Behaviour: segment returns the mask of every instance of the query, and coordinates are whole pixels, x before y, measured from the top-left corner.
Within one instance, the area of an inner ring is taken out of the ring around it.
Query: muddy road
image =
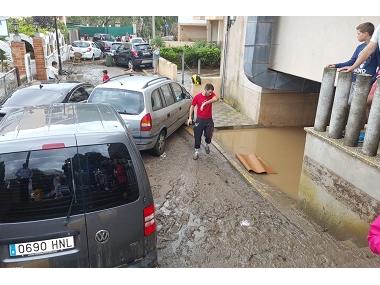
[[[166,155],[162,157],[153,157],[147,152],[141,153],[149,176],[157,210],[156,215],[158,226],[158,250],[160,267],[379,267],[380,259],[370,253],[367,248],[359,248],[350,242],[336,240],[321,228],[307,219],[304,214],[296,209],[287,209],[293,214],[285,215],[265,199],[232,168],[227,160],[213,146],[208,156],[202,148],[200,158],[196,161],[192,160],[193,139],[184,129],[180,129],[167,140]]]

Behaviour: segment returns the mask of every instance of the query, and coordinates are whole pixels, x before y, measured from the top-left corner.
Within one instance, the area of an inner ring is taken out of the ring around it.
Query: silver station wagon
[[[109,82],[96,86],[89,97],[88,102],[93,103],[107,103],[116,109],[126,123],[139,150],[152,150],[153,155],[161,155],[165,149],[165,139],[174,132],[186,122],[192,98],[183,86],[166,77],[146,76],[123,75],[121,76],[113,77]]]
[[[37,107],[29,107],[7,114],[0,124],[0,267],[152,267],[157,265],[156,232],[153,198],[148,178],[140,155],[120,115],[111,106],[99,104],[56,104]]]

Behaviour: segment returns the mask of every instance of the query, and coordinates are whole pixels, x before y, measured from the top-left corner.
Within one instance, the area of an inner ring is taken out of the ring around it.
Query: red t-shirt
[[[107,75],[109,74],[103,74],[103,79],[102,77],[103,82],[105,82],[109,80],[111,78]]]
[[[197,118],[206,119],[212,118],[212,104],[206,104],[208,105],[204,106],[203,111],[200,110],[202,103],[206,101],[210,100],[216,96],[216,95],[213,91],[210,96],[205,96],[201,93],[199,93],[193,98],[192,103],[193,106],[197,106]]]

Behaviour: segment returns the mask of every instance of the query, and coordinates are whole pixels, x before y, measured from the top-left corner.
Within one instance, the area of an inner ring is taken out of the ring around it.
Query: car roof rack
[[[111,81],[115,79],[117,79],[121,77],[129,76],[133,76],[133,74],[131,73],[127,74],[122,74],[114,76],[110,78],[109,79],[107,82]]]
[[[145,85],[141,88],[145,88],[151,85],[157,81],[170,80],[170,78],[169,78],[165,76],[166,77],[161,77],[155,78],[151,80],[144,84]]]

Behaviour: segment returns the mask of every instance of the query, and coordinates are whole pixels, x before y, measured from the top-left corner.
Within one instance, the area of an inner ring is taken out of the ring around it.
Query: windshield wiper
[[[69,222],[71,216],[72,208],[72,207],[74,203],[74,200],[76,204],[77,203],[76,190],[76,186],[74,181],[74,177],[73,164],[72,158],[70,158],[71,168],[72,181],[73,189],[73,193],[72,197],[68,211],[66,218],[65,225],[64,223],[65,227]]]

